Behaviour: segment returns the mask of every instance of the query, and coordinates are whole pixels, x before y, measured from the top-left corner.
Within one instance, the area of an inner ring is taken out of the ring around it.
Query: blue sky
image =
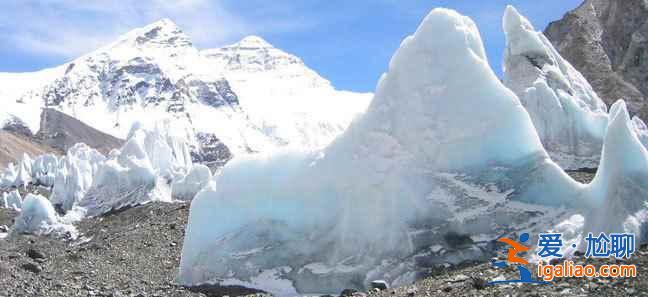
[[[501,29],[501,17],[505,6],[510,3],[530,19],[537,29],[544,29],[549,22],[559,19],[569,10],[579,5],[582,0],[506,1],[492,0],[488,1],[466,0],[443,1],[389,0],[359,1],[330,0],[326,1],[304,0],[249,0],[245,1],[229,0],[183,0],[177,1],[155,0],[123,1],[44,0],[2,0],[0,7],[0,72],[32,71],[61,64],[111,41],[121,34],[164,17],[170,18],[189,34],[198,48],[216,47],[236,41],[247,35],[259,35],[277,47],[299,56],[312,68],[331,81],[336,88],[358,91],[373,91],[378,78],[386,69],[390,58],[404,37],[412,33],[426,14],[434,7],[451,8],[471,17],[478,25],[493,69],[500,75],[504,43],[504,36]]]

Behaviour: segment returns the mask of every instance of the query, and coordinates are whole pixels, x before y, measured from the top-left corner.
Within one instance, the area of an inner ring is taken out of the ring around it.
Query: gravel
[[[188,204],[151,203],[102,217],[88,219],[77,225],[82,234],[76,241],[64,241],[55,238],[26,235],[12,236],[0,240],[0,296],[193,296],[214,296],[250,294],[256,291],[238,287],[205,286],[187,289],[175,284],[174,279],[177,273],[186,223],[188,216]],[[0,209],[0,225],[11,225],[12,218],[18,213],[7,209]]]
[[[505,277],[502,279],[519,279],[518,270],[509,267],[496,269],[485,263],[470,266],[431,276],[411,285],[387,290],[370,292],[368,296],[386,297],[439,296],[548,296],[648,296],[648,248],[644,246],[628,261],[618,261],[624,264],[637,264],[637,278],[597,278],[593,279],[573,278],[557,278],[548,284],[539,285],[531,284],[488,285],[487,283],[498,277]],[[573,258],[576,264],[592,264],[596,265],[609,264],[616,260],[603,259],[585,261],[585,257]],[[535,266],[530,270],[535,273]]]

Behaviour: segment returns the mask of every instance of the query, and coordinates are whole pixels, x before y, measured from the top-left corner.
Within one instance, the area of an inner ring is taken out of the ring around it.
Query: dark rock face
[[[124,141],[99,131],[74,118],[54,109],[46,108],[41,111],[41,118],[40,129],[36,135],[37,139],[46,144],[62,151],[66,151],[77,143],[82,142],[94,148],[103,153],[107,153],[111,150],[122,146]]]
[[[239,103],[238,98],[231,88],[227,80],[223,79],[213,82],[207,82],[200,80],[191,80],[187,83],[189,88],[194,91],[198,100],[204,104],[214,107],[219,107],[227,105],[234,106],[238,106]]]
[[[199,146],[199,147],[191,149],[192,162],[204,164],[213,170],[222,166],[233,157],[228,147],[213,134],[209,133],[197,133],[196,136]]]
[[[39,94],[47,107],[57,107],[94,106],[103,102],[108,103],[108,108],[112,111],[123,109],[128,110],[134,106],[149,107],[163,106],[170,113],[180,113],[185,111],[185,104],[199,102],[215,108],[224,107],[238,108],[238,98],[225,78],[215,79],[205,79],[192,74],[186,74],[179,80],[172,79],[173,75],[161,67],[158,60],[146,55],[146,51],[140,56],[125,60],[114,59],[108,51],[97,53],[78,62],[69,64],[65,75],[60,77],[45,85]],[[148,33],[154,34],[155,30]]]
[[[644,120],[648,119],[648,44],[648,2],[641,0],[587,0],[573,11],[567,13],[561,20],[553,22],[548,26],[544,33],[564,58],[568,60],[577,70],[581,72],[608,106],[618,99],[625,99],[632,114],[636,114]]]
[[[24,122],[20,119],[16,117],[13,117],[6,122],[5,122],[4,126],[0,128],[3,130],[11,132],[15,134],[20,135],[27,137],[31,137],[33,136],[31,131]]]

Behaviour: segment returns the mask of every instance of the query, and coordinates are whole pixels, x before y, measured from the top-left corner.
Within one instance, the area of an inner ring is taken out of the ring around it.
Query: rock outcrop
[[[645,121],[648,117],[648,83],[648,19],[648,2],[641,0],[586,0],[583,4],[568,13],[560,20],[550,23],[544,33],[564,58],[568,60],[591,84],[597,93],[609,106],[618,99],[623,99],[627,102],[630,113],[637,115]]]

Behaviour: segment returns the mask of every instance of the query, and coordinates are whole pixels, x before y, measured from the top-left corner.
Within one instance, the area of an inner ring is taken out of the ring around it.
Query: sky
[[[157,0],[122,1],[54,0],[1,0],[0,5],[0,72],[18,72],[33,71],[62,64],[112,41],[122,34],[165,17],[171,19],[190,36],[195,46],[201,49],[217,47],[235,42],[248,35],[261,36],[276,47],[300,57],[311,68],[330,81],[338,89],[366,92],[372,92],[380,75],[386,71],[390,59],[402,40],[415,31],[419,23],[432,8],[446,6],[472,18],[479,27],[491,65],[497,74],[501,76],[501,63],[505,41],[501,26],[501,18],[506,4],[512,4],[533,23],[537,30],[543,30],[549,22],[559,19],[568,11],[578,6],[582,0],[507,0],[450,0],[446,1],[400,0],[347,1],[343,0],[245,0],[181,0],[177,1]]]

